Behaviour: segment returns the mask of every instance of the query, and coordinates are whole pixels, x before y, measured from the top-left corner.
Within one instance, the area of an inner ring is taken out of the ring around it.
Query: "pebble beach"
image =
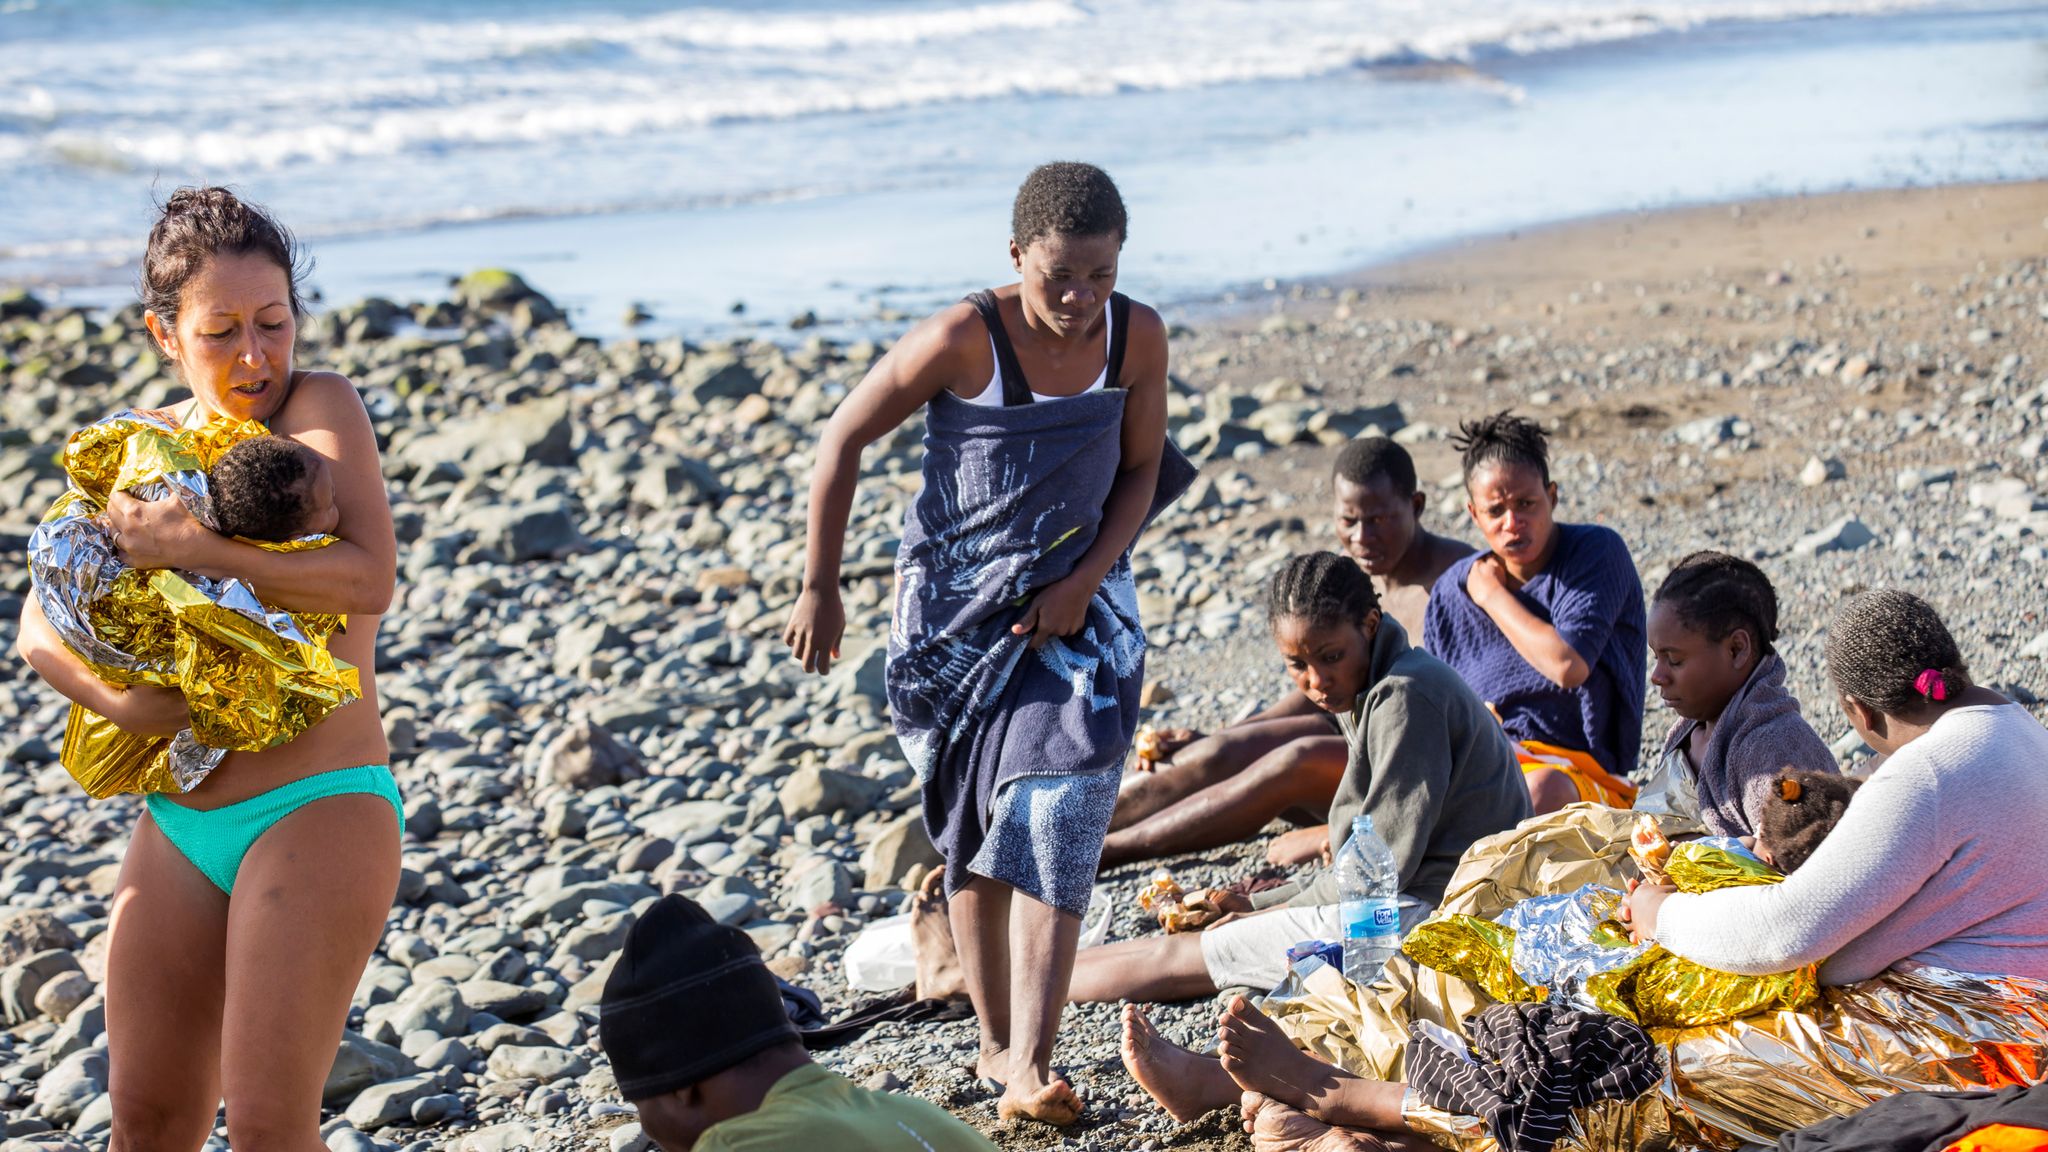
[[[920,422],[870,448],[848,538],[844,657],[827,677],[805,676],[778,640],[801,575],[808,476],[818,428],[886,346],[790,331],[731,341],[591,337],[570,326],[538,280],[486,269],[434,299],[342,303],[302,327],[298,363],[349,375],[373,414],[401,544],[399,593],[382,627],[377,673],[406,816],[402,891],[358,990],[326,1094],[328,1146],[337,1152],[645,1149],[596,1039],[596,1001],[637,907],[679,891],[751,934],[778,974],[817,993],[834,1017],[868,997],[848,987],[842,954],[867,924],[907,910],[907,882],[934,859],[919,822],[917,784],[889,729],[881,681],[896,537],[919,480]],[[1630,543],[1647,589],[1684,553],[1711,546],[1753,558],[1777,581],[1792,688],[1844,760],[1860,754],[1822,681],[1822,621],[1845,593],[1895,585],[1927,597],[1954,628],[1976,679],[2048,716],[2048,184],[2006,183],[1801,197],[1608,216],[1476,240],[1330,279],[1279,282],[1173,307],[1170,435],[1202,464],[1202,479],[1138,544],[1135,560],[1150,648],[1147,723],[1214,728],[1285,689],[1259,607],[1259,582],[1294,552],[1330,546],[1328,468],[1340,445],[1375,428],[1410,446],[1431,499],[1428,527],[1471,540],[1448,437],[1460,419],[1512,407],[1551,428],[1562,519],[1609,524]],[[109,894],[138,803],[87,800],[57,763],[65,705],[12,657],[0,677],[0,1152],[104,1149],[110,1120],[102,1001]],[[177,399],[135,311],[47,307],[29,292],[0,295],[0,591],[0,635],[11,657],[30,529],[64,484],[52,456],[72,429],[112,411]],[[1071,1008],[1056,1057],[1090,1106],[1073,1129],[997,1124],[994,1097],[973,1078],[974,1022],[882,1026],[819,1058],[857,1081],[923,1095],[967,1118],[1004,1148],[1248,1149],[1224,1112],[1181,1127],[1150,1103],[1119,1065],[1116,1005]],[[1187,884],[1236,878],[1264,862],[1264,841],[1164,863]],[[1113,939],[1146,931],[1133,897],[1151,864],[1106,875]],[[1155,1014],[1170,1039],[1205,1047],[1217,1006],[1205,1000]],[[1669,725],[1653,703],[1646,740]]]

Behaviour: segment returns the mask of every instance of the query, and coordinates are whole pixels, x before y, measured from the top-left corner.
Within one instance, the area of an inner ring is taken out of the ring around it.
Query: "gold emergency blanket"
[[[1715,1023],[1762,1011],[1810,1006],[1818,996],[1816,965],[1773,976],[1739,976],[1703,967],[1653,944],[1634,945],[1614,917],[1621,901],[1620,889],[1591,883],[1570,894],[1525,899],[1493,923],[1465,915],[1440,914],[1416,928],[1402,949],[1420,963],[1482,986],[1494,999],[1508,1001],[1542,1000],[1558,994],[1577,1007],[1609,1013],[1648,1027],[1681,1027]],[[1779,882],[1783,876],[1732,843],[1709,840],[1681,843],[1674,848],[1665,867],[1671,882],[1684,892],[1703,892],[1725,887]]]
[[[1386,1081],[1403,1081],[1410,1022],[1423,1019],[1463,1035],[1462,1021],[1497,1001],[1482,987],[1397,954],[1373,985],[1353,985],[1336,974],[1264,999],[1260,1006],[1300,1048],[1356,1074]],[[1469,916],[1485,924],[1524,899],[1575,891],[1588,883],[1619,887],[1637,874],[1628,852],[1636,812],[1580,802],[1475,842],[1466,852],[1446,889],[1439,913]],[[1697,835],[1704,831],[1698,824],[1666,815],[1658,819],[1669,836]]]
[[[268,431],[260,423],[219,420],[187,430],[154,413],[127,411],[104,419],[73,434],[62,455],[71,486],[54,504],[30,539],[31,572],[40,607],[58,634],[94,673],[110,683],[181,688],[193,716],[193,728],[169,739],[136,738],[79,705],[72,708],[60,760],[82,788],[96,799],[123,792],[181,792],[191,789],[231,750],[257,751],[287,742],[360,694],[359,671],[327,653],[326,640],[346,622],[336,615],[283,613],[266,608],[245,583],[169,571],[141,572],[123,565],[101,518],[113,491],[128,491],[147,500],[174,495],[203,523],[214,528],[205,473],[235,444]],[[298,551],[332,544],[333,537],[309,537],[285,543],[247,542],[271,551]]]
[[[1778,1011],[1702,1027],[1649,1030],[1663,1053],[1667,1073],[1658,1088],[1631,1102],[1609,1101],[1577,1113],[1557,1152],[1627,1152],[1639,1148],[1727,1151],[1746,1143],[1771,1144],[1785,1132],[1858,1110],[1874,1100],[1903,1091],[1957,1090],[2039,1083],[2048,1073],[2048,981],[1974,976],[1907,962],[1867,982],[1822,989],[1818,1006],[1806,1012]],[[1458,1152],[1496,1152],[1483,1122],[1425,1107],[1411,1093],[1405,1112],[1411,1128]]]
[[[1900,1091],[2005,1086],[2048,1078],[2048,983],[2013,978],[1987,979],[1908,964],[1861,984],[1821,989],[1818,1004],[1806,1011],[1775,1011],[1703,1026],[1649,1029],[1665,1060],[1667,1074],[1658,1089],[1632,1102],[1608,1101],[1577,1111],[1558,1152],[1728,1150],[1746,1141],[1769,1144],[1785,1131],[1858,1110],[1868,1102]],[[1260,1005],[1301,1048],[1355,1074],[1387,1081],[1403,1081],[1410,1021],[1428,1020],[1463,1035],[1462,1021],[1495,1001],[1482,988],[1397,955],[1374,985],[1356,987],[1328,967]],[[1636,813],[1580,803],[1475,843],[1460,862],[1440,909],[1488,922],[1521,899],[1570,892],[1590,882],[1620,887],[1637,873],[1627,851]],[[1428,1108],[1411,1092],[1405,1109],[1410,1128],[1460,1152],[1496,1152],[1484,1121]],[[1704,832],[1696,823],[1659,815],[1660,828],[1672,839]]]

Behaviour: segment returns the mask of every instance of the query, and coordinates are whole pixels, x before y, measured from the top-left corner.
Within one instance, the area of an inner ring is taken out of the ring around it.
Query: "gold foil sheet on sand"
[[[1648,1029],[1662,1051],[1667,1073],[1658,1088],[1633,1101],[1607,1101],[1577,1112],[1557,1152],[1732,1150],[1747,1142],[1770,1144],[1786,1131],[1857,1110],[1876,1099],[1903,1091],[2006,1087],[2048,1078],[2048,983],[2015,978],[1982,978],[1909,963],[1860,984],[1822,989],[1808,1009],[1763,1012],[1709,1025]],[[1397,955],[1378,982],[1359,987],[1340,980],[1264,1008],[1299,1046],[1360,1076],[1402,1081],[1410,1020],[1431,1020],[1463,1035],[1462,1021],[1495,1001],[1483,989]],[[1635,813],[1576,805],[1479,842],[1467,853],[1447,890],[1443,911],[1489,921],[1521,898],[1567,893],[1588,882],[1620,886],[1636,872],[1626,853]],[[1469,1152],[1493,1152],[1497,1147],[1482,1121],[1429,1108],[1409,1093],[1408,1126],[1444,1147]],[[1697,825],[1664,815],[1659,823],[1672,838],[1700,833]]]
[[[1655,945],[1632,946],[1622,925],[1608,918],[1620,900],[1619,888],[1591,883],[1569,896],[1532,897],[1507,915],[1530,912],[1547,932],[1518,937],[1514,928],[1468,916],[1442,914],[1418,926],[1402,949],[1413,959],[1481,987],[1497,1001],[1543,1000],[1548,972],[1572,974],[1560,977],[1573,1003],[1615,1015],[1647,1027],[1705,1025],[1761,1011],[1809,1006],[1819,994],[1814,966],[1772,976],[1741,976],[1705,968]],[[1664,867],[1680,891],[1703,892],[1723,887],[1776,882],[1782,878],[1774,869],[1732,845],[1695,841],[1677,844]],[[1560,910],[1579,913],[1575,918],[1541,914]]]
[[[1300,997],[1267,997],[1260,1006],[1300,1048],[1358,1075],[1390,1081],[1405,1080],[1405,1050],[1411,1021],[1426,1020],[1462,1033],[1462,1021],[1497,1001],[1478,985],[1419,964],[1405,954],[1396,954],[1373,985],[1353,985],[1339,977],[1331,988],[1309,989]],[[1635,874],[1628,856],[1629,836],[1637,814],[1600,805],[1575,804],[1476,842],[1465,854],[1447,887],[1439,913],[1489,921],[1525,898],[1573,891],[1588,883],[1615,884]],[[1699,834],[1700,826],[1670,816],[1661,819],[1670,836]]]

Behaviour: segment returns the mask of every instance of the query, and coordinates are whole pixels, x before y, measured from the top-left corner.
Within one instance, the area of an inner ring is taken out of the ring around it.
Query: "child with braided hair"
[[[1755,841],[1755,853],[1766,863],[1789,875],[1809,860],[1825,838],[1841,820],[1861,781],[1833,772],[1819,773],[1786,767],[1772,780],[1768,799],[1763,806]]]
[[[1482,703],[1451,669],[1410,643],[1398,620],[1383,614],[1369,574],[1346,556],[1322,551],[1293,557],[1268,583],[1267,608],[1273,635],[1288,674],[1312,704],[1337,719],[1349,746],[1349,759],[1330,803],[1329,850],[1335,857],[1359,813],[1370,815],[1398,862],[1403,928],[1418,922],[1440,900],[1460,858],[1473,842],[1509,828],[1529,815],[1529,800],[1510,742]],[[1211,894],[1215,910],[1233,916],[1196,933],[1119,942],[1084,951],[1077,964],[1071,996],[1075,1001],[1181,999],[1239,985],[1270,988],[1286,975],[1288,948],[1305,939],[1339,939],[1335,874],[1327,867],[1309,884],[1226,898]],[[1218,818],[1243,821],[1247,835],[1278,814],[1230,793],[1234,780],[1202,794],[1217,793]]]
[[[2048,819],[2048,730],[2022,707],[1972,682],[1958,645],[1932,606],[1908,592],[1882,588],[1858,595],[1838,610],[1828,628],[1824,659],[1841,707],[1853,730],[1886,759],[1860,787],[1831,832],[1783,883],[1689,895],[1646,884],[1629,895],[1625,914],[1638,938],[1653,938],[1677,955],[1723,971],[1765,976],[1819,961],[1823,985],[1854,983],[1906,959],[1970,974],[2048,979],[2048,887],[2039,868],[2038,832]],[[1782,850],[1765,828],[1766,851]]]
[[[1757,833],[1781,768],[1831,775],[1837,771],[1831,752],[1801,714],[1799,704],[1785,686],[1786,666],[1773,647],[1778,634],[1778,601],[1770,581],[1754,563],[1725,553],[1699,550],[1678,561],[1654,595],[1647,630],[1652,663],[1649,682],[1679,718],[1668,734],[1653,774],[1635,799],[1636,810],[1699,820],[1713,835],[1746,836]]]

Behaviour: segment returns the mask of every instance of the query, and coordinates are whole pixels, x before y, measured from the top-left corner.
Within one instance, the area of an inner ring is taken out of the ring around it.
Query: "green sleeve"
[[[1454,761],[1448,722],[1440,708],[1409,683],[1402,684],[1371,709],[1364,739],[1372,775],[1361,811],[1372,817],[1375,832],[1390,846],[1400,875],[1400,889],[1405,892],[1421,867],[1444,810],[1450,787]]]

